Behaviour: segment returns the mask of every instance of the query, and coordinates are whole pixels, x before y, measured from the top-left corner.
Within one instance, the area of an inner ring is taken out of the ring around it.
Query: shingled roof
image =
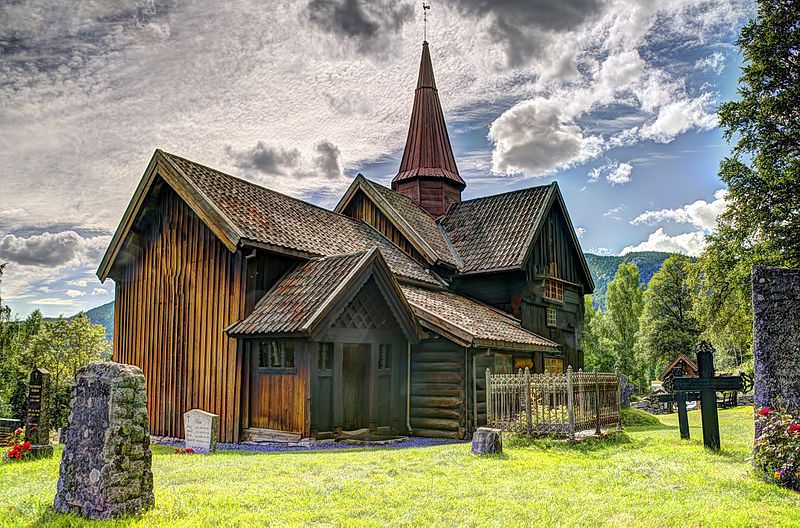
[[[459,175],[449,138],[444,117],[435,82],[428,43],[423,41],[423,48],[409,129],[406,144],[398,173],[393,179],[392,186],[396,186],[399,182],[416,177],[442,178],[453,181],[462,189],[467,185]]]
[[[405,278],[431,284],[441,284],[441,281],[367,224],[257,185],[169,153],[157,150],[108,250],[98,271],[101,280],[105,279],[122,242],[140,207],[156,175],[163,177],[202,218],[232,251],[240,245],[254,245],[307,258],[355,253],[378,247],[393,273]]]
[[[536,230],[546,213],[556,184],[541,186],[456,203],[440,221],[450,238],[463,264],[461,272],[469,272],[495,270],[522,266]]]
[[[370,180],[359,174],[353,181],[350,187],[341,199],[335,210],[343,213],[359,190],[365,193],[368,197],[395,225],[411,242],[421,254],[429,258],[432,265],[439,261],[455,268],[459,268],[459,262],[442,229],[437,223],[432,216],[406,196]]]
[[[405,285],[401,285],[402,290],[422,325],[466,347],[499,348],[513,350],[557,352],[559,348],[558,344],[523,328],[519,320],[489,306],[448,291],[427,289]]]
[[[412,312],[378,249],[373,247],[370,251],[311,259],[286,275],[265,294],[248,317],[232,325],[226,330],[229,335],[309,335],[319,329],[322,324],[335,310],[337,303],[341,304],[353,297],[369,277],[375,277],[385,291],[384,296],[391,296],[390,309],[411,341],[417,341],[417,328],[414,322]]]

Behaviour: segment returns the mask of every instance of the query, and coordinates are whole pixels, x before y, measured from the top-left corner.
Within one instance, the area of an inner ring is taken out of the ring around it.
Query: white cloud
[[[75,298],[80,297],[86,295],[86,293],[78,290],[72,289],[68,289],[65,293],[68,297],[73,298]]]
[[[89,280],[84,278],[85,279],[81,279],[71,280],[67,282],[68,285],[80,287],[87,287]]]
[[[668,143],[672,141],[679,135],[692,129],[709,130],[717,126],[718,120],[713,107],[714,95],[710,93],[705,93],[694,99],[685,99],[676,101],[660,108],[658,115],[655,120],[641,127],[641,136],[646,139],[651,139],[661,143]]]
[[[625,163],[621,163],[605,177],[613,185],[623,184],[630,181],[630,177],[632,170],[632,165]]]
[[[534,99],[519,104],[506,111],[492,123],[488,136],[495,146],[493,153],[493,171],[500,173],[524,172],[528,175],[536,176],[551,173],[559,169],[588,160],[598,155],[601,151],[602,139],[585,135],[578,125],[565,123],[561,116],[561,109],[555,102],[542,99]]]
[[[631,245],[624,248],[620,253],[622,255],[632,252],[649,251],[658,251],[680,253],[692,256],[698,256],[706,245],[705,234],[701,231],[686,233],[673,236],[666,234],[662,228],[658,228],[657,230],[649,235],[647,240],[635,245]]]
[[[92,296],[105,295],[106,295],[110,292],[107,289],[103,288],[94,288],[91,293]]]
[[[582,227],[576,227],[575,230],[576,235],[578,238],[582,238],[585,234],[586,233],[586,229]]]
[[[726,199],[727,191],[721,188],[714,193],[714,200],[710,202],[699,200],[676,209],[668,209],[645,211],[629,222],[634,225],[652,225],[664,222],[687,223],[709,232],[715,229],[718,216],[724,211],[727,205]]]
[[[603,215],[609,217],[615,220],[621,220],[621,213],[624,211],[625,207],[624,205],[620,205],[610,209]]]
[[[726,61],[725,57],[722,53],[717,51],[710,55],[700,59],[695,62],[695,68],[702,71],[714,72],[716,75],[720,75],[724,70]]]

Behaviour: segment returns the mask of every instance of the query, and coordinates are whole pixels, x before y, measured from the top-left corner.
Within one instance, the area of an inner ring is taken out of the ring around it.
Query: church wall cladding
[[[414,247],[411,243],[379,209],[373,202],[365,197],[364,193],[359,191],[345,210],[346,215],[357,220],[360,220],[372,226],[404,252],[423,266],[427,265],[425,259]]]
[[[523,327],[563,346],[564,369],[570,365],[575,369],[584,368],[584,357],[580,345],[580,335],[583,329],[584,313],[583,290],[578,258],[569,239],[568,227],[558,205],[554,205],[534,245],[524,271],[516,270],[477,275],[458,277],[453,285],[456,291],[498,308],[519,318]],[[544,298],[545,278],[553,278],[562,281],[564,293],[563,302]],[[542,373],[545,354],[537,353],[533,371]],[[556,309],[556,326],[547,325],[547,308]]]
[[[242,428],[268,429],[302,434],[307,437],[310,433],[310,365],[312,358],[313,343],[302,340],[281,340],[293,344],[294,358],[294,368],[283,372],[276,370],[271,371],[259,365],[259,357],[262,339],[243,339],[242,344],[244,351],[244,372],[249,373],[244,380],[242,416]]]
[[[410,424],[415,435],[428,437],[463,438],[468,427],[466,406],[468,399],[469,380],[466,363],[467,355],[464,348],[444,338],[432,337],[421,341],[412,347],[411,362]]]
[[[150,203],[143,209],[136,233],[125,245],[136,247],[133,259],[118,263],[112,275],[116,284],[115,326],[113,359],[118,362],[136,365],[143,369],[147,383],[147,402],[152,434],[160,436],[183,437],[183,412],[196,408],[220,415],[219,441],[237,442],[241,405],[241,353],[236,340],[225,335],[224,328],[244,316],[243,256],[241,251],[232,254],[178,195],[162,181],[148,199]]]

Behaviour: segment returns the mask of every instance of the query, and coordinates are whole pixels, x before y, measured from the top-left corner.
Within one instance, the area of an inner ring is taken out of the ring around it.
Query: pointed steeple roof
[[[461,190],[467,185],[459,175],[449,138],[435,82],[428,43],[424,41],[418,79],[406,145],[398,173],[392,181],[392,189],[396,188],[398,183],[419,177],[432,178],[440,178],[451,181]]]

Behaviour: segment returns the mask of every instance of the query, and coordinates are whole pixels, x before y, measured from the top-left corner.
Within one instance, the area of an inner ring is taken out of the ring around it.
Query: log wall
[[[464,348],[443,338],[424,340],[412,347],[411,360],[411,376],[410,421],[413,433],[417,436],[452,438],[463,438],[467,430],[467,401],[468,391]]]
[[[241,401],[241,353],[235,340],[224,335],[224,328],[242,317],[244,312],[243,258],[241,252],[231,253],[171,188],[162,183],[152,193],[133,234],[126,243],[127,256],[113,271],[116,287],[116,294],[113,360],[142,367],[147,383],[147,403],[152,435],[183,437],[183,413],[195,407],[219,415],[219,441],[238,442]]]

